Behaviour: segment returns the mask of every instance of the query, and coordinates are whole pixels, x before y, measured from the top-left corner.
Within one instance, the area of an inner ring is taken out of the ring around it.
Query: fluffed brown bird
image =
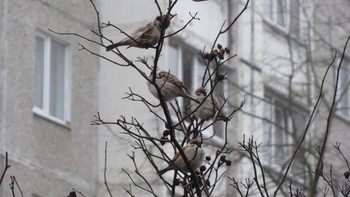
[[[217,99],[214,95],[209,95],[207,98],[207,92],[205,88],[204,87],[200,87],[195,91],[196,99],[197,100],[201,103],[202,103],[200,107],[194,112],[194,116],[201,119],[202,120],[207,120],[211,118],[220,110],[220,106]],[[196,103],[192,103],[191,108],[192,112],[193,111],[201,104]]]
[[[186,156],[187,160],[189,161],[190,167],[191,169],[195,170],[201,166],[203,162],[205,154],[204,150],[201,148],[201,144],[199,139],[194,139],[190,140],[187,146],[183,147],[183,151]],[[172,159],[170,162],[169,166],[159,171],[159,175],[161,175],[170,170],[174,170],[176,169],[180,170],[184,172],[188,172],[189,170],[185,162],[179,151]]]
[[[157,85],[161,90],[161,92],[164,97],[165,101],[169,101],[177,97],[182,97],[190,99],[195,102],[198,103],[198,101],[192,97],[187,93],[187,89],[182,81],[180,80],[169,72],[163,71],[157,71],[156,75],[156,79],[155,81]],[[148,81],[147,80],[147,84],[148,88],[152,95],[158,98],[158,93],[156,89],[153,84]],[[153,71],[152,71],[148,78],[149,78],[150,81],[153,81]]]
[[[106,50],[109,51],[120,46],[128,46],[127,48],[131,47],[146,48],[152,47],[156,45],[160,39],[162,27],[165,29],[169,27],[171,18],[171,15],[163,15],[162,17],[158,16],[152,23],[148,23],[147,25],[142,27],[138,29],[134,32],[128,37],[119,42],[110,45],[106,47]]]

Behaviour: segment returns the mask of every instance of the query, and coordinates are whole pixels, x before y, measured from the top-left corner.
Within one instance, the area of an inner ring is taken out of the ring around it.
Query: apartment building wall
[[[50,29],[60,32],[73,32],[81,34],[87,37],[93,37],[90,31],[95,25],[95,16],[91,4],[81,1],[27,0],[5,0],[0,2],[1,23],[0,28],[0,77],[0,164],[4,164],[5,150],[9,155],[9,162],[11,166],[0,189],[0,196],[11,196],[11,192],[8,186],[10,182],[9,176],[15,176],[25,196],[66,196],[74,188],[83,191],[86,196],[95,196],[97,191],[96,180],[96,160],[97,148],[95,128],[90,125],[92,115],[96,110],[96,95],[98,64],[97,58],[83,51],[79,51],[78,42],[95,51],[96,45],[86,44],[73,36],[60,36],[47,30]],[[46,73],[50,68],[50,73]]]

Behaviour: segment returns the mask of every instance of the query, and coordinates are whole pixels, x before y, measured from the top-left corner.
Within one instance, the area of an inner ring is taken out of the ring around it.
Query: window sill
[[[64,127],[68,129],[71,129],[71,122],[67,120],[65,121],[57,118],[50,115],[49,115],[43,111],[39,108],[35,107],[33,107],[32,112],[33,110],[33,114],[39,117],[43,118],[52,122],[59,125]]]
[[[345,122],[349,124],[350,122],[350,117],[342,114],[339,112],[337,112],[335,113],[336,117]]]

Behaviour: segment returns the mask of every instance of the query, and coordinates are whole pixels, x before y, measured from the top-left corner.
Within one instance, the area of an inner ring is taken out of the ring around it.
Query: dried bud
[[[226,54],[230,54],[230,49],[226,47],[224,50],[225,50]]]
[[[203,54],[203,58],[206,59],[208,59],[210,55],[210,54],[206,52],[206,53]]]
[[[226,160],[226,164],[227,166],[231,166],[232,163],[231,160]]]
[[[202,165],[200,168],[200,171],[203,172],[206,170],[206,166]]]
[[[225,54],[225,52],[226,52],[224,48],[221,48],[219,51],[219,53]]]
[[[224,54],[223,53],[219,53],[218,55],[219,59],[223,60],[224,58]]]
[[[212,53],[215,57],[219,54],[218,50],[216,50],[212,51],[211,55]]]
[[[217,44],[217,48],[220,49],[222,49],[222,45],[221,44]]]
[[[225,75],[222,73],[217,73],[216,77],[217,81],[220,81],[225,79]]]
[[[350,176],[350,171],[346,171],[344,174],[344,176],[347,180]]]
[[[205,157],[206,161],[210,161],[211,159],[211,157],[209,156],[207,156]]]
[[[163,135],[160,139],[161,146],[162,145],[164,145],[167,141],[168,143],[168,138],[164,136]]]
[[[216,57],[213,53],[210,53],[208,60],[211,61]]]
[[[164,130],[163,135],[164,136],[168,136],[170,133],[170,131],[168,130]]]

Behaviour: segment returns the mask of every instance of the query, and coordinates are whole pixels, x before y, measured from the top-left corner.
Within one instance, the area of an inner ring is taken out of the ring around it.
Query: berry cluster
[[[218,44],[217,47],[218,48],[214,50],[210,53],[207,53],[207,52],[203,54],[203,58],[208,60],[211,61],[217,58],[221,60],[223,60],[225,55],[226,54],[230,54],[230,49],[227,47],[223,48],[222,45]]]

